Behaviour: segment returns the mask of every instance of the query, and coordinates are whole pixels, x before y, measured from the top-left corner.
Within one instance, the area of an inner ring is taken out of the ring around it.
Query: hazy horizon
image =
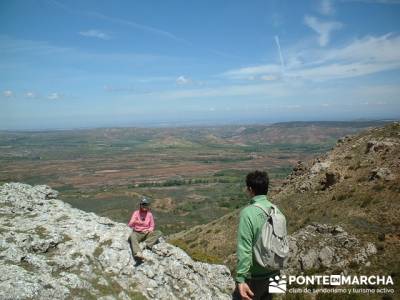
[[[199,121],[163,122],[156,122],[121,124],[108,124],[103,125],[99,124],[95,126],[57,127],[23,128],[25,127],[6,129],[0,129],[0,132],[34,132],[57,131],[91,130],[117,128],[121,129],[128,128],[156,129],[181,128],[204,128],[213,127],[236,126],[263,126],[284,123],[336,123],[344,123],[381,122],[383,123],[388,122],[400,122],[400,117],[395,118],[382,118],[370,119],[366,118],[352,119],[342,119],[320,120],[317,119],[313,120],[298,120],[300,119],[273,121],[261,120],[238,120],[226,121],[222,120],[218,121],[205,121],[197,120]]]

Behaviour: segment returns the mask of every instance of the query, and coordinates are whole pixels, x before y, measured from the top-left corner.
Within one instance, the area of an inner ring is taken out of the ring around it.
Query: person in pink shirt
[[[128,226],[133,229],[130,235],[129,240],[133,256],[137,260],[143,260],[144,258],[142,254],[141,249],[139,245],[140,242],[146,242],[146,246],[150,248],[156,243],[161,236],[161,231],[155,230],[155,225],[153,215],[150,209],[150,205],[149,201],[144,197],[140,202],[139,209],[134,211],[130,220]]]

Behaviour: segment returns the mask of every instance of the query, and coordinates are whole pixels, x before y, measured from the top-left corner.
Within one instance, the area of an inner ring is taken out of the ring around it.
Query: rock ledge
[[[124,224],[114,222],[109,219],[75,209],[68,204],[56,199],[59,193],[46,186],[34,186],[18,183],[10,183],[0,186],[0,299],[7,299],[108,299],[229,299],[234,285],[233,280],[227,267],[195,262],[182,250],[165,242],[158,243],[152,250],[144,250],[145,263],[136,266],[128,245],[129,228]]]

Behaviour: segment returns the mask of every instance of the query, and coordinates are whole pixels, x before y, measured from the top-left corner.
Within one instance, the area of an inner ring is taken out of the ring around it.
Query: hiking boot
[[[144,257],[142,253],[138,253],[134,255],[134,259],[137,261],[143,261],[144,259]]]

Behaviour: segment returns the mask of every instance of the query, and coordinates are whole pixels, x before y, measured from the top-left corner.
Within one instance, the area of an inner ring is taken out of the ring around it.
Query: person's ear
[[[251,187],[247,187],[247,190],[250,195],[253,196],[256,194],[254,193],[252,188]]]

